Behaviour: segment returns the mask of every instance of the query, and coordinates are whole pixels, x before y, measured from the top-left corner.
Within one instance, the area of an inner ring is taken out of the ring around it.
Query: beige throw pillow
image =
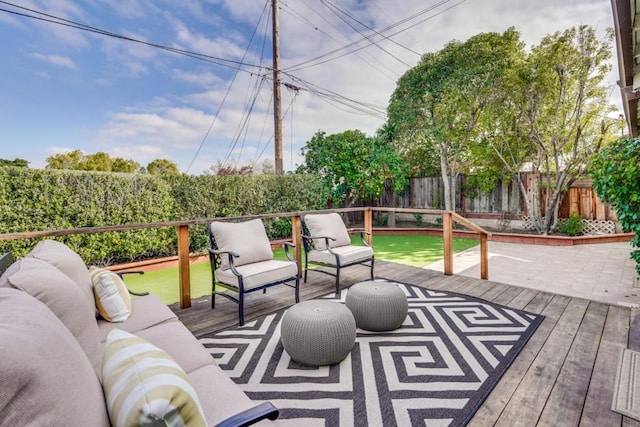
[[[131,298],[124,282],[117,274],[108,270],[100,268],[94,266],[89,269],[90,276],[93,284],[93,291],[96,303],[96,308],[102,317],[109,322],[123,322],[127,320],[131,314]]]
[[[143,339],[122,330],[114,329],[108,334],[105,346],[102,373],[102,381],[109,415],[113,426],[155,426],[162,425],[178,427],[185,426],[193,427],[206,426],[202,408],[197,395],[187,375],[182,369],[167,353]]]

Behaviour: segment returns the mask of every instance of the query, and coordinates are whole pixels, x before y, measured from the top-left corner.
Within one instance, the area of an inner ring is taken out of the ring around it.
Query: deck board
[[[462,276],[446,276],[438,272],[381,261],[376,261],[376,276],[438,290],[444,290],[472,296],[510,307],[544,315],[545,319],[470,422],[470,426],[502,425],[507,426],[556,426],[563,425],[640,427],[640,422],[610,411],[618,359],[623,349],[628,346],[640,351],[640,312],[626,307],[615,306]],[[183,322],[196,336],[237,324],[237,305],[218,296],[215,311],[210,308],[210,296],[192,301],[192,308],[186,309],[172,308]],[[292,289],[280,286],[268,290],[266,294],[256,293],[247,297],[245,312],[247,320],[290,306],[294,301]],[[301,282],[300,300],[306,300],[334,292],[333,277],[310,271],[307,284]],[[342,289],[369,278],[369,268],[357,266],[343,270],[341,274]]]

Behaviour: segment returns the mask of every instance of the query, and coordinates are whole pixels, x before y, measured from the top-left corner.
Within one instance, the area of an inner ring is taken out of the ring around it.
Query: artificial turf
[[[443,258],[443,239],[439,236],[417,235],[374,235],[373,242],[376,259],[390,261],[413,266],[422,267],[439,260]],[[169,267],[162,269],[147,272],[143,275],[135,275],[125,276],[126,283],[131,290],[140,292],[145,291],[158,295],[168,305],[179,302],[179,276],[177,267]],[[211,274],[209,262],[193,263],[190,268],[191,288],[191,298],[198,298],[211,293]],[[478,240],[454,238],[453,244],[455,252],[459,252],[474,246],[478,244]],[[283,250],[277,250],[273,253],[276,259],[286,259]],[[358,245],[359,237],[354,237],[354,243]]]

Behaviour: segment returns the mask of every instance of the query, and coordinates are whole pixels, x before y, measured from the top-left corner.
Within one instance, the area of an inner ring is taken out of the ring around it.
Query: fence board
[[[456,210],[464,215],[469,214],[476,214],[501,215],[507,213],[512,216],[528,215],[524,200],[516,181],[512,180],[508,183],[498,181],[494,189],[490,193],[465,194],[466,177],[461,175],[456,182]],[[593,190],[591,179],[581,179],[575,181],[565,195],[559,207],[559,218],[567,218],[574,212],[585,219],[596,220],[608,220],[617,221],[617,217],[609,205],[602,203]],[[444,209],[444,186],[441,177],[411,178],[409,189],[403,196],[396,198],[396,206],[429,209]],[[525,173],[523,179],[530,197],[537,180],[541,179],[537,174]],[[384,197],[381,201],[389,201],[389,197]],[[545,189],[540,196],[544,199]],[[542,209],[544,216],[544,205]]]

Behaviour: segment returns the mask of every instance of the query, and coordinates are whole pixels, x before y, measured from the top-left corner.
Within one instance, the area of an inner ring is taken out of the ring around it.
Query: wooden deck
[[[543,292],[460,276],[445,276],[438,272],[381,261],[376,261],[376,276],[435,289],[441,289],[482,298],[503,305],[545,315],[544,321],[471,421],[469,426],[635,426],[640,427],[640,423],[610,410],[619,356],[624,348],[640,349],[640,314],[638,310]],[[190,309],[172,308],[183,322],[196,336],[233,325],[237,322],[237,306],[224,298],[218,297],[216,310],[210,309],[210,297],[194,300]],[[293,292],[290,288],[279,286],[268,291],[267,295],[254,294],[247,298],[245,313],[247,320],[294,304]],[[301,301],[334,292],[333,277],[310,271],[308,284],[301,283]],[[343,288],[368,278],[368,268],[358,266],[343,270],[342,279]]]

